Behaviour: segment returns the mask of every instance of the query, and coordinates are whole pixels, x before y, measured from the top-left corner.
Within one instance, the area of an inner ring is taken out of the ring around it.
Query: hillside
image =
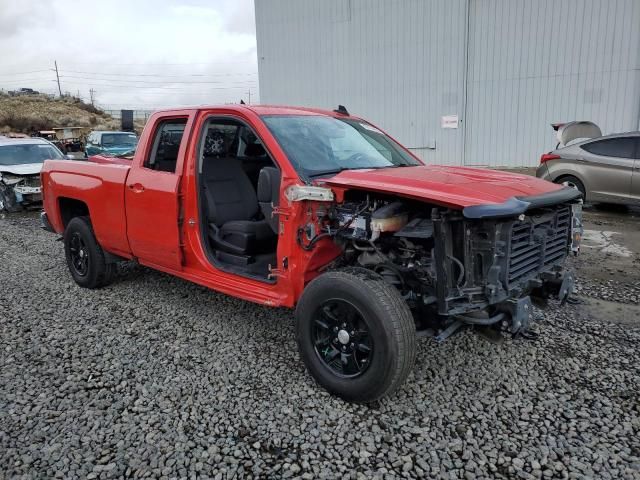
[[[80,99],[73,97],[52,98],[46,95],[18,96],[13,97],[0,92],[0,133],[7,132],[14,132],[29,133],[35,131],[51,129],[55,127],[78,126],[99,130],[114,130],[120,128],[120,122],[107,114],[89,104],[84,103]]]

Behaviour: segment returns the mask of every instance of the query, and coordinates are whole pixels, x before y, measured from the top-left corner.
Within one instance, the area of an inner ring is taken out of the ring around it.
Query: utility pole
[[[56,72],[57,82],[60,97],[62,97],[59,75],[58,69],[57,62],[58,61],[54,60],[55,72]]]
[[[249,88],[248,95],[248,103],[250,106],[251,102],[251,91]]]
[[[90,95],[90,101],[92,106],[96,106],[94,104],[95,97],[95,93],[96,93],[94,89],[92,87],[89,91]]]

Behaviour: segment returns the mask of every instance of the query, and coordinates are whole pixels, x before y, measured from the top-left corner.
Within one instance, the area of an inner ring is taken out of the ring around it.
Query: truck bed
[[[67,160],[46,160],[41,171],[44,198],[44,207],[52,227],[59,235],[64,232],[66,221],[60,207],[65,202],[73,202],[80,209],[84,203],[91,217],[101,219],[93,225],[95,235],[102,248],[109,252],[129,258],[131,253],[127,239],[124,189],[130,166],[115,164],[99,164],[91,162],[82,162]]]

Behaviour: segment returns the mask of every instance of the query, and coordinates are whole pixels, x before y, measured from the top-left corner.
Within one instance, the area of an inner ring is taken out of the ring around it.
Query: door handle
[[[139,183],[132,183],[134,184],[129,184],[128,187],[131,190],[135,193],[141,193],[145,190],[143,185]]]

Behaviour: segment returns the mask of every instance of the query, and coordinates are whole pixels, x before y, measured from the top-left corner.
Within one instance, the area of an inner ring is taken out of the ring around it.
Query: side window
[[[635,157],[636,151],[636,139],[632,137],[619,137],[591,142],[581,146],[581,148],[592,154],[606,156],[610,157],[625,158],[631,159]]]
[[[160,123],[154,135],[151,152],[144,163],[144,167],[155,170],[160,171],[175,173],[178,155],[179,150],[187,120],[185,117],[184,119],[172,119]]]

